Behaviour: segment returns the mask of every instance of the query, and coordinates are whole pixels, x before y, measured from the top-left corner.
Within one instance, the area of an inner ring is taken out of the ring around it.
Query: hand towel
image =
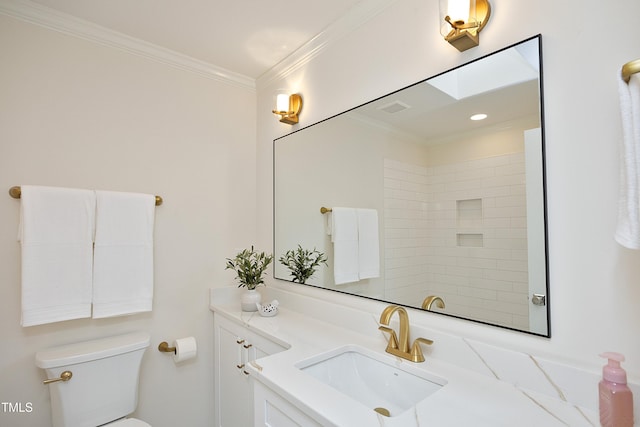
[[[358,238],[358,226],[356,210],[352,208],[333,207],[331,214],[331,237],[334,247],[334,281],[336,285],[359,281],[359,261]]]
[[[91,317],[92,248],[95,214],[95,195],[93,191],[73,189],[22,185],[21,190],[21,205],[20,226],[18,239],[21,243],[22,271],[22,326],[29,326],[80,318]]]
[[[152,310],[153,287],[153,234],[155,207],[155,195],[105,191],[96,191],[96,232],[94,254],[93,299],[93,318],[100,318],[130,314]]]
[[[619,82],[620,102],[623,132],[620,156],[621,160],[619,197],[618,202],[618,219],[615,238],[618,243],[630,249],[640,249],[640,75],[634,73],[627,84],[620,75]]]
[[[376,209],[359,209],[356,210],[358,225],[358,254],[359,276],[360,280],[368,278],[372,278],[379,277],[380,272],[379,253],[379,237],[378,214]]]

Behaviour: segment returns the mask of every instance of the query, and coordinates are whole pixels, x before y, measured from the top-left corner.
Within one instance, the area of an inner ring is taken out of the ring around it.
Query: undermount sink
[[[333,350],[300,362],[295,367],[372,409],[384,415],[394,417],[401,414],[446,385],[447,381],[411,366],[411,362],[401,361],[385,354],[380,354],[358,346],[350,345]]]

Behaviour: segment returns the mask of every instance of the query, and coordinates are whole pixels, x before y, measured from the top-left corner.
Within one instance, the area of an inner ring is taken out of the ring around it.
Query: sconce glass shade
[[[302,106],[302,97],[298,94],[278,93],[276,96],[276,107],[272,112],[280,117],[279,121],[283,123],[290,124],[292,125],[298,123],[298,114],[300,113]]]
[[[475,0],[448,0],[447,4],[446,16],[448,15],[452,21],[457,22],[469,23],[471,18],[475,20],[475,16],[471,17],[470,14],[471,12],[475,13]],[[450,30],[450,26],[447,30],[447,34]]]
[[[279,93],[276,97],[276,111],[280,113],[285,113],[289,111],[289,94],[285,93]]]
[[[479,32],[483,29],[490,17],[491,9],[488,0],[439,0],[440,12],[440,31],[444,38],[461,52],[468,49],[479,45]]]

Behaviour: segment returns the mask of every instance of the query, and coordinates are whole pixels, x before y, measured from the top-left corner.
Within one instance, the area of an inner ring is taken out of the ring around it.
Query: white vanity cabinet
[[[248,363],[259,358],[285,350],[286,348],[251,331],[243,326],[228,319],[214,312],[214,355],[215,427],[245,427],[253,425],[253,391],[249,371],[245,368]]]

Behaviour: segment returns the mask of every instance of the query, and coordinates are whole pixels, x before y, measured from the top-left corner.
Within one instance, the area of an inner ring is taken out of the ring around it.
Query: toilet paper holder
[[[191,336],[178,339],[177,338],[171,347],[165,340],[158,345],[159,352],[166,353],[173,353],[173,361],[177,363],[186,361],[195,358],[197,353],[197,344],[194,337]]]
[[[158,345],[158,350],[161,352],[173,353],[176,354],[176,347],[169,347],[169,345],[165,340]]]

